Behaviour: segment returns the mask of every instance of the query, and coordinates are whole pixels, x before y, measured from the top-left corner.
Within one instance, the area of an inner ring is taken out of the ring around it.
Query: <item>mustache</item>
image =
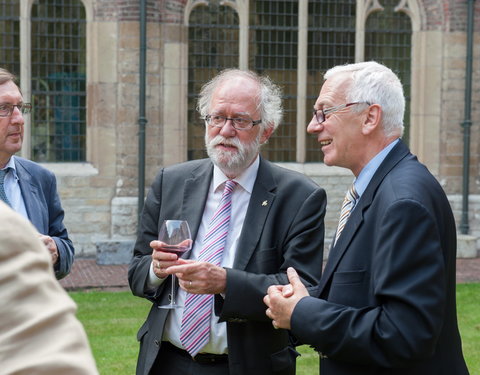
[[[242,144],[239,139],[235,138],[226,138],[221,135],[217,135],[209,141],[209,146],[214,147],[221,144],[227,146],[233,146],[241,149],[243,145]]]

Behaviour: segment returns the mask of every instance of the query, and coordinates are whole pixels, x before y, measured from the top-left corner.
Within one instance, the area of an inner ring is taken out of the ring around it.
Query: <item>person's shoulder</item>
[[[28,159],[22,158],[24,157],[15,156],[15,160],[16,166],[22,168],[26,171],[32,175],[43,175],[54,176],[54,173],[38,163]]]
[[[29,221],[2,202],[0,202],[0,237],[2,240],[2,247],[1,245],[2,252],[8,251],[15,252],[25,251],[25,249],[32,250],[32,247],[30,242],[30,238],[37,238],[37,231]]]
[[[163,169],[164,173],[171,174],[184,174],[193,172],[199,169],[213,167],[212,162],[207,158],[201,159],[192,160],[168,166]]]

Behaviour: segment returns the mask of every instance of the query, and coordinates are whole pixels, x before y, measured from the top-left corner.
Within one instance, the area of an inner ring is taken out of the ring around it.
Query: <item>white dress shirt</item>
[[[4,182],[5,192],[13,210],[22,215],[24,218],[29,219],[27,213],[20,187],[18,175],[17,176],[14,160],[15,156],[12,156],[7,164],[4,168],[11,167],[10,171],[6,174]]]
[[[254,162],[239,176],[234,179],[238,184],[232,195],[231,216],[229,230],[225,244],[221,266],[225,268],[233,267],[237,247],[253,188],[257,175],[259,164],[258,155]],[[190,259],[197,259],[201,250],[204,237],[208,229],[208,225],[221,199],[225,183],[228,179],[218,167],[214,166],[213,178],[210,186],[205,208],[202,219],[192,251]],[[228,347],[225,322],[219,323],[216,315],[212,311],[210,341],[200,352],[219,354],[228,353]],[[177,347],[182,348],[180,340],[180,331],[183,308],[170,310],[162,340],[169,341]],[[151,266],[150,270],[149,287],[156,287],[164,281],[156,277]],[[176,297],[177,304],[184,306],[187,293],[179,287]]]

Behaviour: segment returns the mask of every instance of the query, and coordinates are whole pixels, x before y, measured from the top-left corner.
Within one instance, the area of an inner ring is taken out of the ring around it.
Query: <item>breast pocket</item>
[[[355,270],[353,271],[343,271],[334,273],[328,297],[328,301],[348,306],[357,307],[363,307],[367,305],[369,297],[368,296],[368,273],[364,270]]]

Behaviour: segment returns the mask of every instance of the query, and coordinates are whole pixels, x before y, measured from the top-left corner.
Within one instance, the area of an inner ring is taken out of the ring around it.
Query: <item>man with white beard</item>
[[[294,266],[306,286],[315,286],[321,277],[326,199],[325,191],[305,176],[276,166],[260,156],[260,150],[280,123],[282,117],[281,90],[267,78],[250,71],[231,69],[222,72],[202,88],[197,106],[206,126],[205,140],[209,159],[191,161],[162,169],[157,176],[147,196],[132,260],[129,269],[129,282],[133,294],[151,301],[152,307],[147,319],[139,331],[140,350],[136,374],[189,375],[216,374],[245,375],[294,374],[297,353],[287,330],[276,330],[264,314],[265,308],[262,299],[270,285],[288,283],[286,269]],[[161,222],[168,219],[188,220],[192,233],[193,247],[180,258],[175,254],[166,252],[157,238]],[[177,276],[180,288],[176,294],[176,303],[184,308],[167,310],[158,307],[169,302],[173,273]],[[206,261],[209,245],[217,250],[216,261]],[[220,218],[221,224],[217,227],[211,225],[211,218]]]

